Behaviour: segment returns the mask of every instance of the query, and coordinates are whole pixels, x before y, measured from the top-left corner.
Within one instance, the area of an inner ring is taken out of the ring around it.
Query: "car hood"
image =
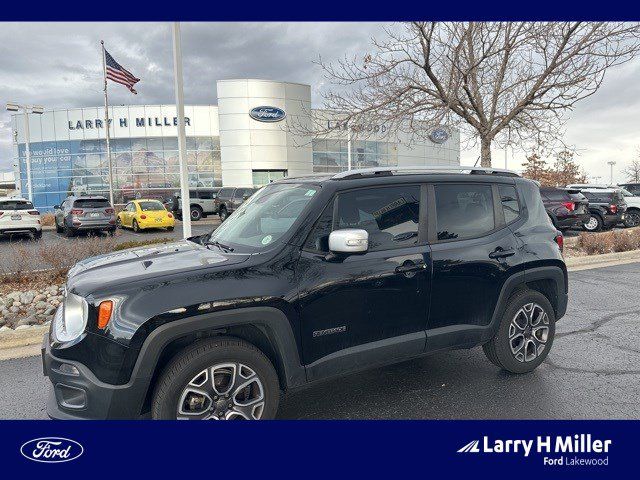
[[[250,255],[225,254],[216,247],[208,247],[185,240],[176,242],[135,248],[87,258],[79,262],[69,270],[67,286],[70,292],[75,290],[86,295],[99,286],[105,287],[111,284],[120,284],[187,271],[192,272],[196,270],[235,265],[246,261]]]

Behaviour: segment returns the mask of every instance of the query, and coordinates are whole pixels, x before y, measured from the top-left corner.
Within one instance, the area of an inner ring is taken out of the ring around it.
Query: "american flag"
[[[105,50],[106,74],[108,79],[126,86],[133,94],[137,94],[137,91],[132,87],[141,80],[136,77],[114,60],[112,56]]]

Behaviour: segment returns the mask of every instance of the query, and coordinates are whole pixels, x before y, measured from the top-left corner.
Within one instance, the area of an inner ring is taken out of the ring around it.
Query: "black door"
[[[429,248],[426,244],[426,228],[419,220],[425,213],[422,198],[426,198],[426,186],[423,191],[419,185],[397,185],[385,187],[358,189],[339,194],[335,202],[326,209],[308,240],[297,268],[301,302],[301,331],[305,363],[308,367],[309,380],[423,352],[430,293],[431,258]],[[330,230],[357,228],[366,230],[369,234],[369,250],[364,254],[356,254],[344,257],[328,255],[327,238]]]
[[[522,262],[521,242],[513,234],[508,224],[517,221],[520,209],[515,188],[511,185],[471,184],[443,184],[430,185],[430,197],[435,208],[434,236],[432,244],[433,272],[432,300],[427,331],[427,349],[431,350],[458,345],[476,344],[491,320],[501,290],[507,277],[519,269]]]

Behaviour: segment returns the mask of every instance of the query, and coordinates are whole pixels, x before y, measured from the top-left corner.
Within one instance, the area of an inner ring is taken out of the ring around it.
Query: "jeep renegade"
[[[46,411],[57,419],[108,419],[150,417],[156,419],[268,419],[275,418],[281,393],[329,377],[446,350],[481,346],[489,360],[501,369],[518,374],[530,372],[544,361],[554,341],[555,322],[565,314],[567,303],[567,272],[561,252],[562,238],[547,216],[537,184],[505,170],[446,168],[380,168],[284,179],[263,187],[212,233],[169,244],[140,248],[89,258],[76,264],[69,272],[65,298],[43,343],[44,372],[53,383]]]

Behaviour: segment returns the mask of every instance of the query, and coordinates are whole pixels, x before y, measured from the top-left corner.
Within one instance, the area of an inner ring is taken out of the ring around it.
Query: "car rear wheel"
[[[591,214],[587,222],[582,227],[587,231],[592,232],[596,232],[602,230],[603,224],[602,218],[596,214]]]
[[[134,219],[132,223],[132,227],[134,232],[139,233],[141,230],[137,221]]]
[[[198,221],[202,218],[203,214],[203,210],[198,207],[192,207],[190,213],[192,222],[193,221]]]
[[[219,215],[221,222],[224,222],[228,216],[228,213],[226,208],[225,207],[221,207],[220,210]]]
[[[640,224],[640,210],[632,210],[626,212],[625,215],[624,225],[629,228],[639,226]]]
[[[550,350],[553,343],[555,332],[555,313],[548,299],[541,293],[531,290],[521,290],[510,298],[501,319],[498,330],[493,338],[483,346],[484,352],[489,360],[499,367],[512,373],[527,373],[532,371],[543,362]]]
[[[42,230],[37,230],[32,233],[32,236],[35,241],[36,240],[40,239],[42,236]]]
[[[167,231],[170,232],[174,231],[174,227],[172,226],[168,227],[167,226]]]
[[[116,228],[122,229],[123,228],[122,221],[120,217],[117,217],[116,220]]]
[[[276,371],[267,357],[254,346],[242,340],[230,337],[217,337],[198,342],[188,347],[171,360],[162,373],[153,393],[151,413],[153,419],[194,420],[248,420],[271,419],[275,417],[279,402],[279,385]]]
[[[63,233],[63,227],[61,227],[58,223],[56,219],[54,219],[55,226],[56,232],[57,234]]]

